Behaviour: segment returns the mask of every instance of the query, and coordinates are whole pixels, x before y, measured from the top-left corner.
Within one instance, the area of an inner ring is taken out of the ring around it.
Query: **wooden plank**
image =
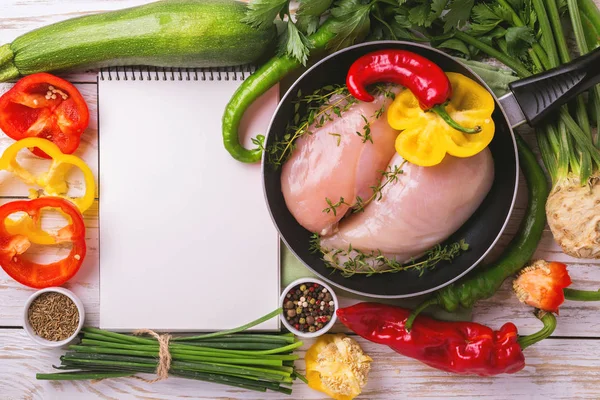
[[[385,346],[377,345],[358,338],[362,347],[374,360],[368,382],[360,398],[371,399],[412,398],[472,398],[476,396],[497,399],[527,397],[561,399],[584,398],[598,398],[597,383],[600,379],[600,340],[550,339],[539,343],[526,350],[527,366],[517,374],[492,377],[460,376],[438,371],[416,361],[397,354]],[[233,398],[240,399],[281,399],[283,395],[274,393],[258,393],[207,383],[174,378],[152,384],[128,378],[120,378],[91,383],[87,381],[71,382],[36,381],[34,377],[37,372],[53,372],[52,365],[57,365],[64,350],[53,350],[37,347],[22,330],[0,330],[0,398],[61,398],[79,398],[85,393],[85,399],[165,399],[193,397],[199,399]],[[294,394],[289,398],[302,399],[323,399],[328,398],[298,381],[293,386]],[[300,370],[304,371],[303,355],[311,341],[307,341],[299,353],[301,357],[297,364]]]

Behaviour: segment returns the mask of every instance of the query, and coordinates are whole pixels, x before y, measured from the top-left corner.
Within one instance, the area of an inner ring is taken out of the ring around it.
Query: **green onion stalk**
[[[536,129],[536,135],[544,165],[551,179],[553,187],[546,203],[546,212],[549,225],[556,240],[566,254],[580,258],[600,258],[600,228],[597,212],[600,201],[600,142],[593,126],[600,122],[600,87],[596,86],[567,105],[563,106],[555,117]],[[562,0],[530,0],[536,16],[534,22],[523,20],[523,10],[513,10],[514,2],[503,0],[485,3],[502,8],[511,18],[504,19],[502,26],[507,29],[529,27],[538,33],[531,41],[529,50],[519,57],[506,50],[506,39],[483,40],[468,28],[455,31],[454,38],[460,40],[478,51],[496,59],[510,68],[520,77],[526,77],[538,72],[554,68],[572,60],[566,41],[567,32],[563,29],[563,23],[569,21],[576,40],[577,53],[582,56],[600,45],[600,12],[593,0],[566,0],[566,9]]]
[[[283,310],[279,309],[239,328],[196,336],[186,336],[170,338],[168,348],[171,358],[167,375],[216,383],[251,390],[264,392],[268,390],[290,395],[292,391],[290,386],[297,377],[302,378],[295,370],[294,363],[299,357],[292,352],[303,344],[297,341],[293,334],[263,334],[242,332],[280,314]],[[89,327],[85,327],[79,344],[69,346],[69,351],[60,358],[61,365],[54,367],[62,372],[36,374],[36,378],[42,380],[83,380],[131,377],[140,373],[154,374],[158,369],[161,358],[159,341],[153,337],[129,335]]]

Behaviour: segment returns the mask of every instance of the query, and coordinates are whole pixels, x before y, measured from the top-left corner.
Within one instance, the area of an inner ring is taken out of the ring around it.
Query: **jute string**
[[[143,378],[135,377],[150,383],[154,383],[158,381],[163,380],[168,378],[168,371],[170,370],[171,362],[172,358],[169,349],[169,342],[171,338],[171,334],[165,334],[161,335],[151,330],[147,329],[141,329],[133,332],[134,335],[138,335],[147,334],[153,337],[158,341],[159,347],[159,359],[156,370],[157,377],[152,380],[147,380]]]

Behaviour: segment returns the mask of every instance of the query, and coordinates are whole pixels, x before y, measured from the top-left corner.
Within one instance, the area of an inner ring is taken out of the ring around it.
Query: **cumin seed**
[[[46,292],[37,297],[31,304],[28,310],[28,320],[32,328],[37,335],[47,340],[54,341],[61,341],[66,339],[72,335],[76,330],[79,323],[79,315],[77,307],[71,299],[61,293],[53,292]]]

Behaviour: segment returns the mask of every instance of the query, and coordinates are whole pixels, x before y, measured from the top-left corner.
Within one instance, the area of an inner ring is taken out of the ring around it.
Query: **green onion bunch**
[[[297,341],[293,334],[276,334],[238,333],[280,314],[282,309],[277,309],[271,313],[246,325],[231,330],[195,336],[184,336],[171,338],[169,345],[171,360],[169,375],[185,378],[217,383],[262,392],[269,390],[286,394],[292,394],[291,384],[298,377],[305,379],[295,372],[294,363],[299,357],[291,352],[302,345],[302,341]],[[116,333],[95,328],[85,327],[79,344],[69,346],[69,351],[60,358],[62,365],[53,367],[64,372],[37,374],[35,378],[43,380],[86,380],[133,376],[139,373],[155,373],[159,362],[159,343],[155,338]]]

